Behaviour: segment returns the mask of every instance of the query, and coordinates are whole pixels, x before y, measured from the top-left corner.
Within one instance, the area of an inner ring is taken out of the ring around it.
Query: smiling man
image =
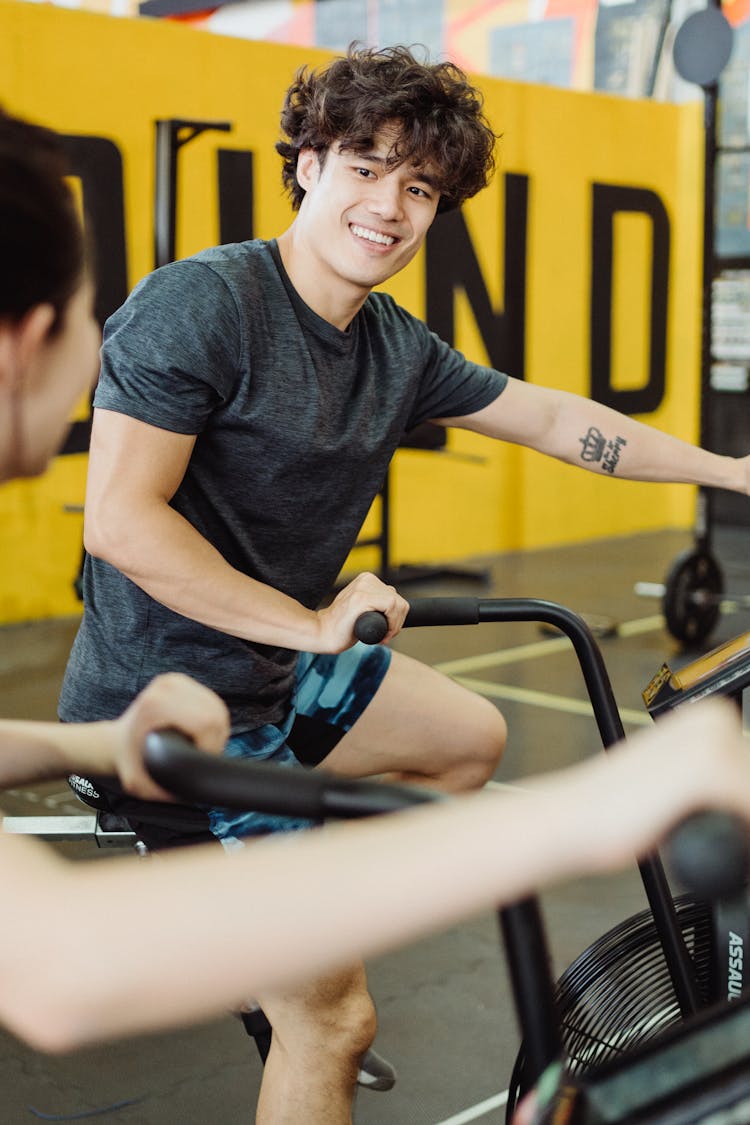
[[[518,442],[607,477],[684,481],[748,491],[749,463],[704,452],[584,399],[524,383],[465,359],[385,294],[371,292],[414,259],[437,212],[458,206],[486,185],[493,168],[495,134],[483,115],[481,95],[452,64],[423,64],[404,48],[353,50],[318,72],[301,71],[286,96],[279,151],[296,218],[278,238],[215,248],[156,271],[142,282],[106,326],[91,445],[85,524],[84,614],[63,686],[60,717],[79,721],[114,717],[159,671],[185,671],[218,692],[230,707],[234,731],[227,752],[293,765],[299,760],[348,776],[384,775],[456,792],[479,788],[492,776],[505,744],[505,721],[493,705],[405,655],[354,644],[353,623],[364,610],[384,611],[392,638],[402,625],[408,604],[374,575],[360,575],[323,608],[405,431],[427,419]],[[361,964],[293,993],[259,998],[274,1028],[256,1121],[275,1124],[346,1125],[360,1064],[374,1037],[374,1013]],[[304,828],[307,822],[213,809],[206,814],[206,831],[229,847],[266,833]],[[168,808],[150,809],[131,801],[124,811],[152,848],[186,842]],[[111,782],[96,786],[118,804]]]
[[[399,157],[400,136],[397,124],[388,122],[358,146],[351,141],[338,141],[324,151],[310,147],[301,150],[296,168],[297,184],[306,192],[300,203],[300,218],[278,241],[282,259],[299,295],[325,319],[345,332],[370,292],[408,264],[420,248],[437,211],[440,196],[438,176],[412,157]]]

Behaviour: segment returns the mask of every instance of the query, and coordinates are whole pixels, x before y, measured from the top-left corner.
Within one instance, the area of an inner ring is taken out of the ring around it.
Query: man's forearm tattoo
[[[588,463],[601,462],[602,470],[614,475],[620,457],[620,451],[627,443],[626,439],[619,435],[609,441],[596,426],[591,426],[583,437],[579,438],[582,446],[580,457],[582,461]]]

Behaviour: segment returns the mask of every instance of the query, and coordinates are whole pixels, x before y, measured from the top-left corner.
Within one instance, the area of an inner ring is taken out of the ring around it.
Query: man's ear
[[[297,162],[296,175],[299,186],[306,191],[317,181],[320,173],[320,164],[318,155],[314,149],[310,148],[302,148],[299,153]]]
[[[26,369],[45,341],[55,319],[55,309],[50,303],[43,303],[33,307],[17,322],[6,319],[0,321],[0,383],[7,384],[15,379]]]

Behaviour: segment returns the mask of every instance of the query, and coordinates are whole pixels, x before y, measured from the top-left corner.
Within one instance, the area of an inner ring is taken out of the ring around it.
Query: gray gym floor
[[[401,1073],[396,1088],[388,1094],[361,1092],[354,1112],[357,1125],[461,1125],[465,1122],[494,1123],[504,1120],[504,1096],[519,1040],[494,916],[480,918],[369,964],[369,977],[379,1013],[378,1049],[395,1063]],[[107,1045],[66,1057],[44,1058],[0,1031],[0,1124],[16,1125],[37,1120],[74,1120],[85,1118],[138,1125],[239,1125],[251,1122],[261,1071],[254,1046],[230,1015],[204,1026]],[[405,589],[406,595],[453,594],[541,597],[564,604],[598,622],[602,616],[618,623],[618,634],[601,639],[601,646],[628,732],[648,722],[639,693],[665,659],[675,666],[686,659],[662,626],[658,603],[637,597],[632,588],[638,580],[661,581],[678,552],[693,543],[689,532],[665,532],[597,542],[580,547],[512,554],[481,562],[490,566],[489,584],[425,583]],[[398,648],[444,669],[493,699],[507,716],[511,734],[508,753],[496,777],[499,782],[575,762],[601,749],[573,652],[566,642],[530,623],[407,631],[397,640]],[[6,628],[0,634],[0,714],[6,717],[54,718],[57,690],[76,622],[67,621]],[[600,933],[646,905],[636,868],[613,877],[573,881],[542,897],[553,961],[559,972]],[[63,785],[58,783],[0,794],[0,814],[81,812]],[[747,593],[750,579],[744,533],[717,529],[714,546],[731,593]],[[723,617],[705,648],[750,629],[750,614],[739,611]],[[96,917],[95,904],[70,902],[70,912],[84,911],[106,943],[108,919]],[[92,858],[94,845],[58,845],[76,858]],[[66,919],[49,918],[51,935]],[[143,935],[143,956],[148,957],[148,934]],[[14,925],[6,913],[2,925]]]

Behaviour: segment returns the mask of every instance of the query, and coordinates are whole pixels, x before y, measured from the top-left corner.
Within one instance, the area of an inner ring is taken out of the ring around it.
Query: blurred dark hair
[[[51,303],[56,313],[53,331],[61,324],[68,301],[80,285],[85,269],[84,238],[73,196],[64,178],[68,170],[61,142],[53,132],[10,115],[0,109],[0,317],[18,321],[36,304]]]
[[[360,48],[354,43],[346,54],[317,71],[302,67],[288,90],[281,114],[281,129],[289,141],[280,140],[275,147],[283,159],[282,179],[296,210],[306,194],[295,179],[299,150],[312,147],[322,159],[333,142],[343,141],[348,149],[364,152],[371,148],[376,135],[386,124],[396,123],[400,132],[388,159],[395,165],[407,162],[420,166],[430,165],[441,194],[438,211],[454,209],[486,186],[494,170],[494,150],[497,137],[483,114],[483,97],[458,67],[448,62],[433,64],[419,61],[406,46],[381,49]]]

